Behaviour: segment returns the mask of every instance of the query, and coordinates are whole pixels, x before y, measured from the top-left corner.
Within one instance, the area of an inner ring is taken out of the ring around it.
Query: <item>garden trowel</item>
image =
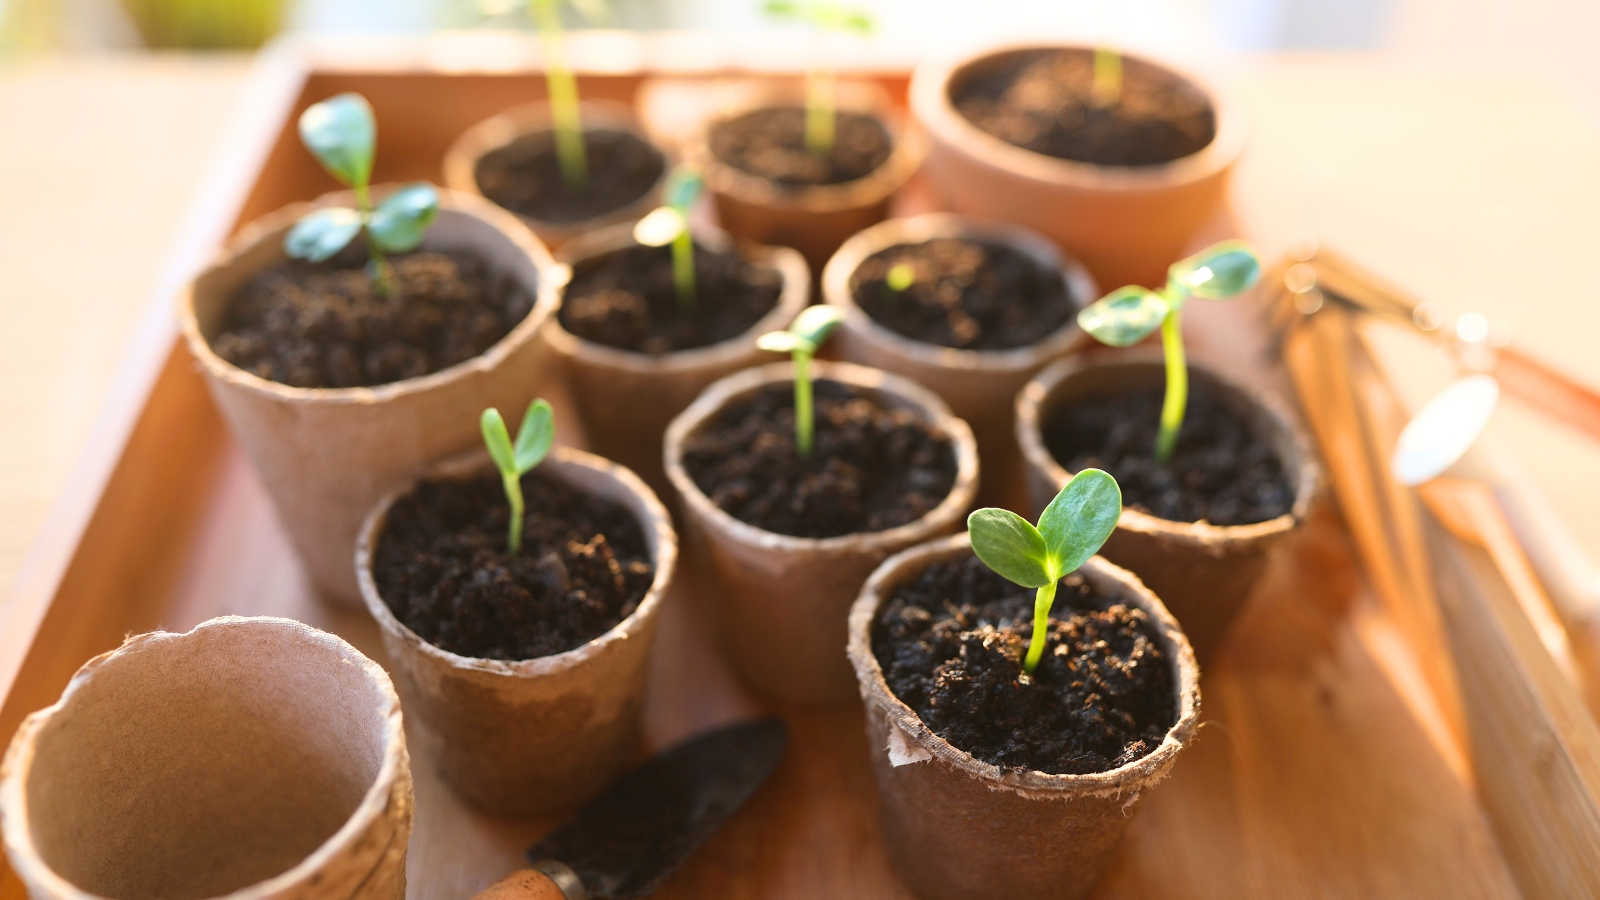
[[[659,754],[617,782],[527,853],[533,868],[519,871],[477,895],[473,900],[589,900],[644,897],[650,894],[769,778],[787,749],[787,731],[781,720],[764,719],[740,723],[691,738]]]

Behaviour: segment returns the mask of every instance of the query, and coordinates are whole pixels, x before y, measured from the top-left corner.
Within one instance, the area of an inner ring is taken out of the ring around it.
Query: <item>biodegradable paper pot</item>
[[[323,389],[296,388],[263,379],[230,364],[210,349],[233,295],[261,270],[282,260],[284,233],[314,205],[299,203],[256,221],[206,270],[195,279],[180,300],[180,318],[190,352],[199,361],[212,396],[265,483],[295,549],[317,589],[352,608],[361,602],[350,560],[362,520],[381,494],[425,465],[482,443],[477,414],[486,407],[521,411],[542,390],[547,356],[536,336],[557,305],[551,259],[541,243],[513,217],[479,198],[441,191],[441,209],[422,249],[474,252],[497,272],[519,283],[536,302],[526,318],[483,355],[428,375],[374,387]],[[352,204],[351,194],[325,195],[316,204]]]
[[[781,272],[783,289],[774,309],[742,335],[708,346],[658,355],[616,349],[572,335],[554,315],[542,335],[562,361],[590,449],[637,472],[658,491],[669,489],[662,466],[662,438],[667,425],[709,384],[731,373],[777,358],[755,346],[758,335],[785,328],[810,301],[810,270],[798,252],[789,248],[744,244],[737,248],[749,262]],[[584,262],[635,245],[630,226],[620,225],[574,239],[561,249],[559,260],[580,269]],[[696,241],[721,250],[736,246],[723,231],[695,227]]]
[[[888,687],[871,646],[871,623],[895,585],[912,578],[934,562],[971,555],[969,538],[963,533],[916,547],[889,559],[870,576],[849,614],[849,653],[865,705],[866,723],[887,851],[902,879],[921,900],[1073,900],[1088,894],[1111,859],[1138,799],[1166,775],[1197,727],[1200,703],[1199,669],[1186,637],[1159,599],[1129,573],[1096,557],[1079,569],[1093,585],[1148,614],[1173,665],[1180,715],[1160,746],[1144,758],[1108,772],[1086,775],[1059,775],[1002,769],[978,760],[937,736]]]
[[[575,649],[555,655],[514,662],[464,657],[431,645],[398,620],[378,592],[371,566],[392,504],[416,488],[415,482],[389,492],[366,519],[355,556],[363,597],[378,626],[416,735],[448,784],[462,797],[481,809],[500,814],[531,815],[572,808],[599,791],[633,760],[639,737],[647,666],[662,600],[672,581],[679,549],[668,513],[654,494],[634,473],[591,454],[557,446],[537,470],[589,493],[616,501],[635,515],[644,531],[655,569],[652,585],[634,612],[605,634]],[[465,477],[494,471],[486,453],[476,452],[441,463],[427,471],[425,478]]]
[[[1101,284],[1115,286],[1134,283],[1156,286],[1164,283],[1168,263],[1183,256],[1189,241],[1220,205],[1233,166],[1245,145],[1244,115],[1234,100],[1188,72],[1178,73],[1206,93],[1215,110],[1217,130],[1213,142],[1194,154],[1165,164],[1134,167],[1111,167],[1057,158],[1015,146],[981,130],[953,107],[950,88],[972,74],[1018,54],[1041,49],[1067,49],[1090,55],[1093,48],[1027,44],[991,49],[976,55],[930,58],[915,68],[910,89],[911,110],[928,140],[927,177],[953,210],[974,216],[1013,222],[1043,232],[1084,262]]]
[[[1094,281],[1077,261],[1062,255],[1053,244],[1033,232],[1010,225],[977,221],[950,214],[930,214],[911,218],[887,220],[850,238],[829,262],[822,275],[823,299],[844,310],[844,320],[832,343],[843,359],[900,374],[938,394],[975,432],[983,470],[982,493],[999,505],[1012,494],[1020,471],[1020,457],[1015,443],[1014,398],[1023,385],[1048,363],[1082,346],[1087,339],[1072,317],[1056,331],[1031,345],[1007,350],[961,350],[913,340],[880,325],[855,304],[850,280],[865,259],[891,247],[942,238],[960,238],[1004,245],[1062,273],[1068,295],[1085,305],[1100,296]]]
[[[549,103],[539,102],[511,108],[477,124],[456,139],[447,152],[443,164],[446,185],[453,190],[483,198],[476,175],[479,160],[488,153],[507,146],[523,135],[553,129]],[[650,190],[631,204],[588,219],[561,222],[538,219],[518,213],[512,213],[552,249],[578,235],[613,224],[635,221],[660,204],[661,192],[671,168],[663,153],[661,175]],[[627,105],[603,100],[580,102],[580,114],[584,129],[603,129],[629,132],[648,144],[648,139],[639,127],[631,109]]]
[[[958,467],[954,486],[942,502],[922,518],[892,529],[826,538],[807,538],[777,534],[738,520],[717,507],[692,479],[682,463],[686,439],[708,425],[725,407],[772,384],[792,384],[793,365],[784,362],[742,372],[713,384],[670,425],[664,445],[667,475],[681,498],[684,526],[696,555],[716,586],[710,593],[725,651],[744,682],[772,699],[816,705],[844,703],[852,697],[853,679],[845,652],[847,613],[863,581],[881,561],[902,549],[960,528],[974,499],[978,477],[978,457],[972,432],[936,395],[898,376],[851,364],[813,362],[813,379],[847,384],[892,407],[908,408],[950,438]]]
[[[802,85],[786,82],[754,83],[726,108],[721,118],[708,121],[690,140],[685,154],[702,172],[714,200],[720,224],[730,233],[762,244],[796,248],[817,271],[849,236],[886,218],[892,196],[905,185],[920,165],[924,152],[924,141],[876,85],[842,82],[837,85],[837,109],[873,115],[888,128],[894,145],[890,156],[879,168],[859,179],[834,185],[788,188],[720,161],[710,149],[710,132],[715,123],[766,107],[805,105]]]
[[[32,900],[190,900],[225,897],[229,900],[403,900],[405,893],[405,858],[412,821],[412,784],[398,698],[385,671],[340,638],[287,619],[227,617],[207,621],[184,635],[159,632],[134,637],[80,669],[56,704],[29,716],[14,737],[0,777],[0,808],[7,854]]]
[[[1125,507],[1117,528],[1100,553],[1139,576],[1164,602],[1182,624],[1202,663],[1212,658],[1280,541],[1304,522],[1317,487],[1318,471],[1310,445],[1290,415],[1270,397],[1242,388],[1192,361],[1189,366],[1190,381],[1210,384],[1228,406],[1246,413],[1256,430],[1273,445],[1295,496],[1289,513],[1261,523],[1229,526],[1169,521]],[[1073,399],[1165,384],[1165,373],[1158,348],[1140,348],[1097,359],[1068,359],[1049,368],[1028,384],[1017,397],[1017,436],[1026,464],[1031,509],[1038,514],[1071,477],[1045,447],[1040,424]]]

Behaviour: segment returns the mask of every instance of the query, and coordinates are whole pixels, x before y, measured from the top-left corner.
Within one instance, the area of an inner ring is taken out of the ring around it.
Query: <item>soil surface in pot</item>
[[[630,246],[578,264],[559,311],[560,322],[567,331],[583,339],[626,351],[656,354],[701,347],[731,339],[751,329],[777,305],[784,283],[778,270],[751,264],[734,252],[717,251],[695,245],[695,298],[691,309],[681,307],[675,285],[671,247]]]
[[[1216,135],[1216,115],[1209,99],[1200,88],[1168,70],[1134,58],[1122,57],[1122,90],[1116,103],[1100,107],[1092,101],[1093,53],[1086,50],[1046,49],[1011,55],[976,65],[950,87],[950,99],[958,111],[978,128],[1011,144],[1049,156],[1107,166],[1146,166],[1169,162],[1195,153],[1209,145]]]
[[[1030,345],[1061,329],[1075,314],[1079,300],[1070,296],[1061,273],[1006,245],[955,238],[939,238],[920,243],[899,245],[880,251],[862,262],[850,279],[854,302],[877,323],[900,335],[926,343],[968,350],[1004,350]],[[915,280],[905,290],[896,290],[887,282],[890,271],[904,265]]]
[[[380,596],[402,623],[433,645],[462,656],[504,660],[524,660],[566,652],[604,634],[633,612],[651,587],[654,570],[643,529],[633,514],[620,504],[580,490],[535,470],[521,479],[526,505],[522,546],[516,557],[507,553],[508,502],[498,475],[424,482],[391,507],[374,557],[373,573]]]
[[[732,404],[684,442],[683,464],[689,475],[714,504],[737,519],[778,534],[814,538],[880,531],[910,523],[930,512],[950,494],[958,470],[950,437],[926,424],[911,410],[889,408],[842,383],[824,380],[815,383],[815,441],[809,458],[800,458],[795,447],[793,385],[770,385]]]
[[[1146,612],[1102,596],[1080,575],[1067,576],[1060,584],[1050,620],[1046,650],[1035,672],[1024,680],[1021,665],[1031,635],[1034,592],[1003,579],[972,556],[936,562],[913,579],[896,587],[872,625],[872,648],[891,690],[939,736],[980,760],[1004,768],[1062,775],[1105,772],[1142,758],[1157,749],[1178,717],[1172,665]]]
[[[775,107],[759,109],[713,124],[709,136],[711,153],[725,164],[789,188],[838,184],[864,178],[886,162],[893,150],[893,139],[883,123],[871,115],[842,111],[837,113],[833,149],[826,155],[811,152],[805,141],[805,110],[801,107]]]
[[[1273,445],[1254,431],[1248,418],[1222,401],[1214,387],[1192,378],[1185,419],[1173,457],[1167,465],[1158,464],[1154,455],[1165,388],[1158,386],[1075,400],[1044,415],[1041,425],[1044,441],[1052,456],[1070,473],[1095,466],[1111,473],[1121,486],[1125,505],[1169,521],[1237,525],[1265,522],[1290,512],[1295,494]]]
[[[643,198],[661,177],[666,164],[662,153],[638,136],[623,130],[595,129],[584,132],[588,166],[588,179],[581,185],[570,185],[561,173],[552,130],[523,134],[507,145],[484,154],[476,163],[475,176],[482,195],[502,207],[535,220],[556,223],[578,222],[620,210]]]
[[[517,280],[495,272],[474,255],[420,251],[390,258],[397,288],[392,299],[380,295],[366,269],[366,245],[358,238],[354,245],[323,264],[290,259],[271,266],[249,280],[230,301],[221,332],[210,341],[213,351],[231,364],[270,381],[301,388],[339,388],[380,385],[429,374],[476,357],[506,336],[532,309],[536,300]]]

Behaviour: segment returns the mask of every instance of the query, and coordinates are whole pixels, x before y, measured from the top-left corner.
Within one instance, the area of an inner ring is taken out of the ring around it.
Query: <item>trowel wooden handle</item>
[[[560,863],[540,862],[537,869],[526,869],[515,872],[476,895],[472,900],[587,900],[587,896],[580,882],[572,871]]]

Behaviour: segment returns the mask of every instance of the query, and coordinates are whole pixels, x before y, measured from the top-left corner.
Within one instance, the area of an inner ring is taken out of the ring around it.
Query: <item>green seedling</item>
[[[1059,580],[1077,570],[1101,548],[1116,527],[1123,504],[1119,485],[1109,473],[1091,467],[1080,472],[1069,481],[1044,510],[1036,526],[1009,510],[994,508],[977,509],[968,517],[968,531],[974,552],[984,564],[1001,576],[1021,586],[1036,589],[1033,630],[1022,668],[1031,676],[1043,655],[1048,632],[1048,622]]]
[[[375,153],[376,126],[372,108],[362,95],[347,92],[311,106],[299,117],[298,130],[304,144],[331,176],[354,191],[357,207],[321,207],[302,218],[287,232],[284,247],[288,257],[323,262],[345,248],[362,230],[366,231],[370,258],[369,271],[381,296],[394,297],[393,271],[385,254],[409,252],[419,246],[439,210],[439,195],[432,185],[418,182],[402,187],[373,209],[370,196],[370,182]]]
[[[915,268],[909,263],[900,263],[890,267],[885,276],[885,283],[893,292],[900,293],[910,288],[915,282]]]
[[[1091,88],[1091,102],[1095,107],[1105,108],[1113,106],[1119,101],[1122,92],[1123,74],[1122,56],[1114,50],[1103,47],[1096,47],[1093,54],[1093,76]]]
[[[548,402],[541,398],[533,401],[525,413],[514,444],[511,440],[505,422],[496,408],[485,409],[480,420],[482,434],[489,453],[500,472],[511,510],[508,538],[508,550],[513,556],[520,552],[525,505],[519,478],[543,462],[552,445],[554,436],[553,410]]]
[[[806,106],[805,139],[808,149],[819,156],[830,154],[834,146],[836,117],[835,78],[833,68],[822,53],[817,53],[808,71],[806,83]],[[847,7],[832,0],[766,0],[764,8],[767,15],[784,20],[799,21],[809,25],[814,31],[824,35],[846,31],[867,35],[875,29],[874,19],[865,11]]]
[[[803,458],[809,457],[813,446],[814,426],[813,391],[810,375],[810,362],[825,341],[842,320],[842,312],[834,306],[820,305],[806,308],[795,319],[786,331],[770,332],[759,337],[757,345],[767,351],[791,354],[794,367],[794,400],[797,453]]]
[[[1184,420],[1188,393],[1188,375],[1181,329],[1181,312],[1189,296],[1217,301],[1230,299],[1251,288],[1261,276],[1260,258],[1247,243],[1227,240],[1170,266],[1166,285],[1158,292],[1134,285],[1119,288],[1082,310],[1077,318],[1080,327],[1101,342],[1118,348],[1138,343],[1160,328],[1166,367],[1166,387],[1156,448],[1156,460],[1163,464],[1170,461]]]
[[[671,244],[675,290],[680,310],[687,312],[694,310],[696,298],[693,238],[689,227],[689,216],[704,188],[704,178],[692,169],[680,167],[670,175],[664,191],[665,204],[649,213],[636,224],[633,233],[638,243],[655,248]]]

